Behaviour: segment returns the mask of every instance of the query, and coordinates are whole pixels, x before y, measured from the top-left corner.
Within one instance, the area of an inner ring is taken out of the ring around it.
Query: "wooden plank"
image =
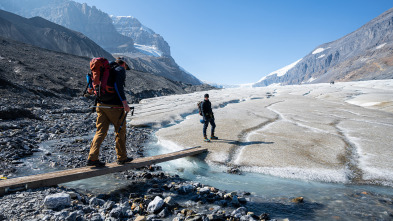
[[[207,151],[207,148],[203,148],[199,146],[175,152],[149,157],[135,159],[131,162],[124,165],[119,165],[115,163],[106,164],[106,167],[102,168],[90,167],[85,167],[73,169],[59,171],[47,173],[4,180],[0,181],[0,196],[3,196],[5,193],[13,191],[31,189],[42,187],[54,186],[58,184],[104,175],[117,172],[125,171],[131,169],[139,168],[150,165],[193,155],[199,154]]]

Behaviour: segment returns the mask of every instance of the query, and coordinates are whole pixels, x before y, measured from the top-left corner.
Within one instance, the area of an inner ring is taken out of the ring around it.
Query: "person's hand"
[[[125,113],[126,112],[130,112],[130,107],[128,105],[126,100],[122,101]]]

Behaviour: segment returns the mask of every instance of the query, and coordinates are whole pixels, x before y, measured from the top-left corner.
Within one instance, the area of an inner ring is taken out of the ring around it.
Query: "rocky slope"
[[[28,19],[6,11],[0,10],[0,36],[12,39],[44,48],[52,50],[81,56],[92,57],[101,56],[111,58],[111,55],[94,42],[82,34],[63,27],[39,17],[35,17]]]
[[[0,8],[17,14],[26,17],[32,17],[39,16],[60,25],[82,33],[91,39],[109,52],[131,52],[136,51],[134,47],[134,43],[132,39],[118,33],[113,25],[110,16],[94,7],[90,7],[86,4],[82,4],[67,0],[31,0],[9,1],[4,0],[0,2]]]
[[[152,30],[142,24],[141,24],[139,20],[133,17],[129,16],[111,16],[112,19],[117,31],[121,34],[130,37],[134,40],[135,44],[140,45],[152,47],[154,51],[154,49],[158,50],[161,56],[170,56],[170,48],[169,44],[165,41],[163,37],[156,33]]]
[[[89,64],[90,58],[77,56],[48,50],[14,41],[0,36],[0,93],[2,97],[1,101],[2,105],[12,100],[20,100],[28,102],[32,100],[49,97],[64,99],[71,99],[80,95],[85,86],[85,76],[89,71]],[[205,88],[202,86],[194,86],[169,80],[163,77],[154,75],[149,73],[140,72],[131,70],[127,71],[126,88],[126,92],[128,95],[128,100],[137,100],[145,98],[174,94],[186,93]],[[12,99],[7,101],[6,99]]]
[[[286,68],[281,69],[270,74],[253,85],[256,86],[265,86],[277,83],[284,85],[291,84],[314,83],[318,83],[336,81],[351,81],[381,79],[389,79],[393,78],[393,7],[357,30],[335,41],[323,44],[318,47],[299,61]]]

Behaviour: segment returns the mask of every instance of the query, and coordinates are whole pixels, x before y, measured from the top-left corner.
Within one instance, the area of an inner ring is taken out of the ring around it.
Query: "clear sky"
[[[77,2],[86,3],[112,15],[134,16],[143,24],[162,36],[170,44],[172,56],[178,64],[201,80],[225,84],[236,84],[256,82],[262,77],[303,57],[321,44],[335,40],[352,32],[387,10],[393,7],[393,0],[229,0],[118,0],[114,1],[100,0],[76,0]]]

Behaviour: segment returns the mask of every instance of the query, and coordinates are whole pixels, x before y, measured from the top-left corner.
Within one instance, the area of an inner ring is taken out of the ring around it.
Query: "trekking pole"
[[[88,108],[99,108],[114,109],[121,109],[125,107],[116,107],[102,106],[92,106]]]
[[[124,123],[129,112],[126,112],[126,114],[124,118],[123,119],[122,123],[121,123],[119,128],[117,132],[118,133],[120,133],[120,131],[122,127],[122,126]],[[131,116],[133,116],[134,112],[134,107],[130,107],[131,112]]]

